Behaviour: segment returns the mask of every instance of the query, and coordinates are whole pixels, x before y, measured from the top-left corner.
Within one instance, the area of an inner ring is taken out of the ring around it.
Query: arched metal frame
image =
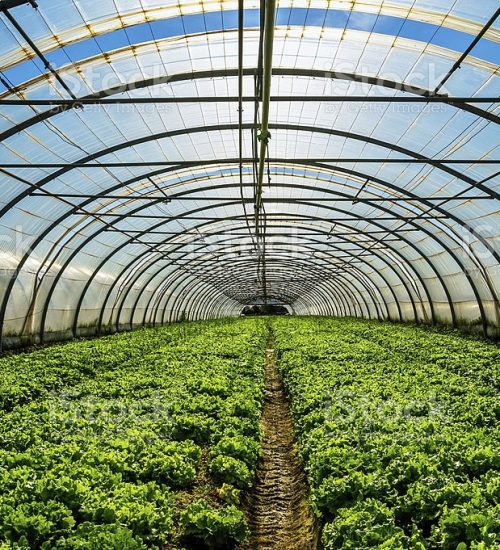
[[[48,299],[46,303],[45,310],[48,306]],[[60,272],[61,276],[63,272],[63,271],[62,269]],[[387,212],[389,212],[389,210],[387,209],[384,210]],[[326,168],[331,168],[330,166],[326,166]],[[95,199],[90,199],[92,200],[88,201],[89,202],[90,202]],[[81,205],[79,205],[78,208],[81,208]],[[429,233],[428,234],[429,236],[433,236]],[[432,304],[432,301],[428,302],[431,304]],[[163,199],[160,199],[162,198],[158,199],[160,201]],[[363,202],[361,199],[359,202]],[[53,227],[51,227],[50,229],[51,231]],[[381,229],[384,227],[380,226]],[[40,239],[40,241],[42,237],[41,235]],[[95,237],[95,234],[92,236]],[[148,207],[151,205],[146,206]],[[144,208],[146,208],[145,206]],[[408,223],[410,223],[409,221]]]
[[[175,293],[176,287],[172,282],[172,290],[169,286],[169,282],[167,277],[160,284],[163,288],[163,293],[167,290],[171,290]],[[134,317],[134,312],[138,302],[140,298],[140,294],[136,299],[131,316],[132,320]],[[145,313],[143,321],[144,325],[146,322],[146,313],[150,310],[149,305],[145,309]],[[177,286],[188,280],[186,279],[177,279]],[[155,293],[159,291],[156,290],[152,295],[148,303],[150,303],[153,298]],[[154,318],[157,315],[154,313],[149,314]],[[166,266],[158,271],[160,272],[168,267]],[[158,272],[153,275],[153,277],[157,276]],[[141,293],[143,292],[145,285],[141,291]],[[158,305],[155,311],[158,311]],[[118,318],[117,321],[118,324]]]
[[[425,259],[425,255],[416,247],[409,241],[406,238],[402,237],[402,240],[407,244],[412,247]],[[382,225],[372,221],[369,221],[371,222],[367,222],[373,224],[380,229],[386,229]],[[154,230],[160,227],[161,226],[161,222],[151,228],[150,229],[150,230]],[[422,284],[422,285],[424,289],[426,288],[420,276],[419,276],[417,272],[416,275]],[[193,211],[189,211],[188,213],[191,214],[195,212],[199,212],[205,208],[200,208],[202,209],[197,209]],[[82,292],[82,295],[84,295],[87,289],[91,282],[90,278],[86,289]],[[318,218],[323,220],[324,221],[328,221],[328,219],[326,218]],[[104,263],[112,256],[110,256],[104,260],[103,263]],[[96,271],[97,274],[98,270],[103,266],[101,264]],[[430,299],[429,303],[432,309],[432,302]],[[430,262],[429,263],[429,267],[434,268]],[[336,210],[330,207],[326,207],[332,210]],[[432,237],[432,234],[428,233],[429,237]],[[360,217],[360,221],[366,221],[361,218]],[[440,277],[439,276],[439,275],[436,271],[436,276]],[[78,316],[79,307],[77,309],[77,314]],[[397,249],[393,252],[398,253]],[[303,204],[307,204],[306,200]],[[213,208],[213,205],[211,205],[210,208]],[[128,269],[132,266],[127,266]],[[80,305],[81,303],[82,299],[81,301],[80,299]],[[449,302],[451,305],[451,300]],[[444,285],[443,289],[446,286]],[[225,219],[229,219],[231,218],[227,218]],[[405,261],[404,258],[403,261]],[[426,261],[428,261],[427,258]],[[119,280],[119,278],[116,279]]]
[[[335,284],[330,290],[331,294],[328,296],[336,296],[343,304],[345,314],[348,306],[343,296],[337,292],[338,290]],[[326,309],[327,302],[323,293],[313,288],[309,288],[308,290],[313,290],[316,297],[316,301],[320,301]],[[290,267],[285,260],[281,264],[277,263],[285,275],[290,273]],[[238,270],[232,270],[231,276],[233,276],[243,269],[253,265],[249,260],[246,264],[238,266]],[[341,281],[337,281],[337,285],[343,288],[344,292],[346,292],[352,297],[354,296],[349,288],[343,285]],[[303,267],[306,272],[310,272],[311,274],[317,273],[314,267],[304,265]],[[186,282],[185,288],[192,290],[188,287],[193,287],[199,282],[191,280]],[[172,311],[183,311],[183,306],[181,305],[177,306],[175,300],[172,306]],[[297,293],[300,289],[300,285],[295,285],[295,290]],[[190,297],[190,291],[187,291],[186,296]],[[155,318],[155,310],[152,313],[152,318]],[[239,279],[242,284],[245,278]],[[294,266],[296,266],[297,262],[294,262]],[[156,313],[159,311],[156,308]]]
[[[57,279],[63,274],[64,270],[63,268],[58,274],[56,277],[56,281],[57,283]],[[429,237],[435,237],[425,229],[419,228],[420,229],[428,234]],[[47,310],[49,301],[47,299],[44,309]],[[381,230],[386,228],[380,225],[378,226]],[[421,255],[425,258],[425,254],[424,256],[420,250],[419,253]],[[436,272],[437,277],[440,279],[440,275]],[[96,234],[93,234],[91,238],[95,238]],[[387,212],[391,211],[389,209],[385,209],[386,213]],[[407,222],[414,226],[413,222]],[[151,229],[154,229],[162,224],[157,224],[159,225]],[[158,201],[161,202],[162,198],[159,198]],[[78,251],[77,249],[74,254],[75,256]],[[146,208],[150,206],[151,205],[146,206],[142,208]],[[365,220],[359,219],[361,220],[359,221],[367,221]],[[428,302],[432,305],[432,301]],[[406,241],[408,245],[410,242]],[[89,280],[89,284],[91,282],[90,278]],[[69,258],[72,259],[73,256]],[[466,274],[468,273],[464,270]],[[445,285],[442,287],[445,288]],[[97,269],[95,273],[97,273]],[[53,285],[54,289],[55,285]],[[330,168],[329,166],[326,167]],[[139,209],[135,210],[138,211]],[[147,232],[143,233],[146,234]],[[359,201],[362,202],[362,200]],[[78,207],[81,208],[81,206]],[[126,217],[126,215],[123,216]],[[49,229],[52,230],[52,228]],[[70,261],[66,262],[69,263],[69,262]],[[478,296],[478,294],[475,295]],[[95,199],[90,199],[93,200]],[[40,239],[41,241],[41,236]],[[463,264],[462,267],[463,269]]]
[[[325,75],[325,71],[303,69],[275,68],[272,75],[279,76],[304,77],[331,80],[342,80],[367,84],[404,92],[424,97],[431,96],[431,91],[401,82],[372,76],[346,72],[332,72]],[[118,94],[157,85],[202,79],[237,77],[238,69],[227,69],[225,70],[201,71],[194,73],[185,73],[162,76],[126,83],[121,86],[111,88],[101,91],[97,94],[90,94],[77,99],[83,100],[102,99]],[[5,131],[0,134],[0,142],[5,139],[40,122],[79,106],[78,101],[73,104],[60,105],[30,118]],[[444,94],[442,100],[453,106],[495,123],[499,123],[500,117],[493,113],[466,103],[450,103]],[[245,68],[243,72],[243,76],[253,76],[257,75],[257,70]]]
[[[163,271],[168,268],[168,266],[164,266],[151,275],[143,286],[142,290],[139,292],[132,308],[131,318],[132,320],[139,301],[144,290],[154,278],[156,278]],[[388,287],[392,294],[392,296],[398,309],[399,319],[402,320],[401,309],[393,290],[383,275],[381,277]],[[325,243],[317,239],[308,238],[308,239],[301,237],[300,238],[307,242],[300,246],[307,247],[311,250],[317,250],[312,247],[307,245],[307,243],[312,243],[323,244]],[[161,285],[166,285],[168,288],[169,282],[168,277],[176,276],[178,272],[173,272],[166,278],[162,280]],[[153,297],[157,290],[155,290],[152,295],[145,309],[145,314],[149,309],[149,305]],[[342,251],[339,247],[332,245],[330,245],[332,249]],[[369,264],[366,260],[361,259],[362,263]],[[122,301],[123,304],[126,298],[124,297]],[[233,239],[225,239],[226,242]],[[128,289],[134,283],[131,282]],[[119,313],[116,320],[119,321]],[[333,259],[336,256],[330,255]],[[217,235],[217,233],[212,233],[212,235]],[[175,287],[173,287],[172,291],[175,291]],[[101,325],[102,323],[102,313],[101,315]],[[145,319],[143,319],[143,324],[145,324]],[[412,299],[411,295],[409,293],[410,299]],[[404,286],[406,284],[403,280]]]
[[[152,279],[156,277],[158,273],[169,267],[170,266],[165,266],[161,268],[151,276],[145,284],[141,292],[138,296],[135,303],[132,311],[136,311],[135,310],[137,303],[140,298],[142,293]],[[383,275],[380,275],[387,287],[392,291],[392,289],[389,284]],[[316,243],[321,244],[325,244],[320,241],[309,238],[307,242],[311,243],[315,241]],[[343,250],[334,245],[330,245],[331,248],[340,252]],[[392,295],[399,309],[399,305],[399,304],[393,292]],[[383,257],[377,256],[390,267]],[[410,300],[413,300],[411,293],[407,290]],[[366,260],[361,259],[361,261],[367,265],[369,265]],[[130,281],[129,288],[134,284],[134,281]],[[407,289],[404,279],[403,278],[402,283]],[[122,303],[126,300],[125,296],[122,300]],[[212,235],[216,235],[219,233],[213,232]],[[350,242],[346,239],[344,239],[345,243]],[[177,272],[173,272],[172,276],[173,275],[177,275]],[[298,238],[306,240],[303,236]],[[232,239],[230,238],[223,241],[225,242]],[[401,318],[401,313],[400,308],[399,311],[399,315]],[[285,228],[288,226],[280,226]],[[107,301],[105,299],[104,305]],[[306,246],[305,244],[300,246]],[[315,249],[310,248],[314,251]],[[335,257],[331,256],[333,258]]]
[[[431,233],[427,232],[428,236],[432,238],[436,238]],[[425,255],[422,254],[422,251],[419,251],[419,254],[424,256],[423,257],[425,258]],[[448,300],[451,305],[451,301],[448,293]],[[438,273],[435,273],[439,280],[440,278],[440,277]],[[158,225],[153,228],[155,229],[160,226]],[[389,212],[388,208],[384,211]],[[140,209],[138,209],[134,212],[136,212]],[[443,288],[445,288],[445,285],[443,285]],[[384,227],[380,226],[381,229]],[[433,267],[429,264],[432,269]],[[308,187],[304,187],[302,188],[306,188]],[[363,202],[362,200],[359,202]],[[119,278],[118,276],[117,281]],[[161,199],[158,200],[161,201]],[[432,303],[432,301],[429,302]],[[222,186],[217,186],[220,187]],[[313,188],[308,188],[311,189]],[[343,195],[346,196],[348,195]],[[323,191],[325,191],[324,189]],[[410,223],[409,221],[408,223]],[[408,244],[410,244],[409,242]],[[94,235],[95,237],[95,234]],[[445,291],[446,293],[446,290]]]
[[[16,196],[16,198],[6,204],[0,211],[0,218],[20,201],[34,192],[42,189],[47,184],[78,166],[84,164],[120,150],[156,140],[194,133],[229,130],[234,131],[238,130],[238,124],[219,124],[210,126],[196,127],[152,134],[110,147],[86,156],[57,170],[51,174],[32,184],[28,189]],[[492,198],[500,200],[500,194],[456,170],[440,162],[400,146],[355,133],[319,127],[310,127],[293,124],[269,124],[270,130],[282,130],[310,132],[342,137],[367,143],[405,155],[410,159],[420,160],[451,175],[488,195]],[[253,124],[242,124],[242,130],[253,130]]]
[[[332,302],[338,304],[338,311],[344,315],[346,315],[348,306],[343,295],[338,293],[338,290],[335,286],[330,289],[330,293],[326,295],[322,289],[313,289],[313,294],[315,298],[315,303],[319,305],[323,314],[327,314],[326,312],[330,311],[329,306]],[[197,284],[196,281],[188,281],[185,287],[191,286],[193,287]],[[348,293],[352,298],[353,296],[349,289],[344,288],[344,291]],[[342,287],[344,285],[337,281],[338,285]],[[198,297],[194,296],[190,299],[194,300]],[[284,263],[285,270],[289,269]],[[182,311],[182,305],[178,309]],[[166,307],[164,305],[164,311],[166,311]]]
[[[156,228],[160,227],[161,224],[160,224],[151,229],[156,229]],[[127,269],[130,269],[131,266],[127,266],[126,270]],[[105,301],[104,302],[104,303],[108,301],[107,300],[108,296],[107,296]],[[120,278],[121,277],[117,277],[117,282]],[[89,285],[91,281],[89,279]],[[108,258],[109,259],[108,257],[106,260],[106,262]],[[198,228],[200,227],[199,225]],[[100,265],[99,268],[101,267]],[[97,269],[96,272],[98,271]],[[78,308],[77,309],[78,311]]]
[[[301,286],[298,284],[287,282],[287,288],[292,292],[287,296],[288,300],[292,302],[298,298],[301,293],[306,293],[310,291],[316,291],[315,286],[304,284]],[[318,276],[318,282],[321,281],[321,273],[312,266],[307,266],[303,260],[297,262],[295,256],[285,256],[283,255],[279,257],[289,260],[288,265],[293,265],[293,272],[300,267],[301,271],[304,264],[304,272],[310,271]],[[337,283],[355,300],[355,295],[351,293],[350,286],[355,282],[351,281],[347,281],[343,275],[339,273]],[[241,269],[253,265],[249,259],[246,264],[238,264],[237,268],[232,269],[228,272],[232,279]],[[287,275],[290,273],[290,269],[285,262],[280,269],[280,274]],[[214,272],[217,270],[208,268],[208,272],[214,275],[216,281],[220,281],[224,282],[224,276],[217,277]],[[245,279],[236,277],[240,289],[245,284]],[[162,283],[164,289],[160,289],[160,301],[162,297],[162,292],[168,291],[168,287]],[[335,289],[335,281],[330,281],[329,290]],[[249,291],[255,294],[255,287],[249,284],[248,285]],[[359,281],[365,288],[368,292],[367,284],[355,279],[355,281]],[[155,313],[154,311],[150,314],[154,319]],[[183,279],[182,282],[186,281],[190,283],[188,279]],[[345,281],[347,285],[343,285],[341,281]],[[228,269],[225,266],[221,269]],[[377,309],[377,304],[375,301],[375,306]],[[216,267],[220,270],[221,266]],[[159,310],[156,307],[156,312]],[[172,290],[175,292],[175,288]]]
[[[196,312],[195,316],[207,317],[223,311],[235,314],[238,301],[226,295],[227,281],[216,275],[217,269],[211,267],[209,258],[202,263],[204,278],[197,280],[188,273],[179,278],[182,267],[173,270],[160,280],[152,292],[144,311],[143,324],[149,324],[146,319],[149,310],[149,321],[155,325],[159,312],[163,309],[161,322],[165,322],[165,313],[169,304],[167,291],[175,292],[180,287],[182,293],[177,295],[171,305],[171,312],[180,311],[185,307]],[[424,206],[443,216],[439,220],[449,233],[445,235],[436,235],[415,220],[408,220],[406,223],[436,242],[463,272],[474,295],[479,310],[484,332],[488,330],[488,320],[484,307],[480,290],[461,258],[450,247],[448,242],[459,242],[460,238],[454,226],[446,223],[446,218],[472,234],[492,255],[499,264],[500,259],[492,244],[468,226],[466,222],[442,207],[410,193],[394,184],[358,171],[349,170],[327,163],[310,162],[306,163],[285,163],[289,166],[304,166],[324,172],[348,174],[353,177],[362,178],[395,193],[404,193],[412,207],[424,213]],[[355,315],[357,306],[362,313],[363,309],[358,299],[362,298],[366,312],[370,317],[370,309],[357,283],[370,295],[378,317],[384,317],[382,303],[386,318],[391,318],[388,306],[380,290],[375,286],[378,296],[374,299],[370,285],[374,283],[365,272],[348,271],[353,280],[340,272],[326,287],[312,288],[302,287],[311,297],[310,308],[317,300],[319,310],[326,314],[335,310],[345,315],[353,314],[342,293],[336,295],[334,289],[339,287],[351,297]],[[215,126],[196,127],[149,135],[92,153],[62,168],[34,183],[27,182],[28,187],[0,210],[0,218],[7,213],[25,197],[44,191],[44,186],[72,169],[114,152],[150,141],[202,132],[237,130],[239,126],[232,124],[220,124]],[[377,146],[419,160],[452,176],[487,195],[493,200],[498,200],[500,196],[491,188],[444,164],[399,146],[359,134],[316,126],[312,128],[291,124],[271,124],[271,130],[310,132],[343,137]],[[123,292],[118,294],[111,308],[110,321],[117,310],[115,326],[119,329],[121,315],[135,282],[147,273],[158,251],[150,250],[130,261],[117,276],[108,291],[100,309],[98,331],[102,329],[104,312],[118,282],[134,269],[134,264],[150,254],[152,258],[140,266],[125,286]],[[432,92],[399,82],[356,74],[335,72],[326,76],[324,72],[311,70],[278,68],[273,71],[274,75],[295,76],[306,76],[312,78],[332,78],[366,83],[428,97]],[[154,200],[148,204],[129,211],[94,232],[80,243],[64,262],[48,291],[42,310],[40,333],[43,338],[50,302],[58,282],[71,262],[91,240],[119,221],[144,210],[155,204]],[[404,243],[419,255],[434,274],[447,300],[453,325],[457,325],[457,318],[451,294],[443,277],[421,249],[409,239],[377,222],[360,216],[357,220],[394,234]],[[34,241],[32,248],[21,260],[16,271],[8,284],[0,310],[0,331],[3,327],[7,306],[18,275],[22,270],[31,253],[62,220],[63,215],[42,231]],[[170,168],[148,172],[112,187],[72,207],[64,216],[84,209],[87,205],[113,191],[159,174],[174,174],[183,168],[174,165]],[[406,273],[396,263],[392,265],[374,251],[369,251],[385,264],[401,283],[411,303],[415,321],[425,320],[417,313],[417,301],[425,315],[425,305],[405,279]],[[76,106],[74,103],[54,108],[23,121],[0,134],[0,141]],[[425,295],[425,300],[429,307],[432,322],[436,322],[433,300],[425,280],[415,265],[396,248],[389,245],[390,252],[396,255],[408,271],[415,276]],[[322,187],[313,187],[305,185],[280,185],[280,189],[285,187],[333,194],[340,197],[351,198],[358,203],[367,204],[404,221],[405,217],[393,209],[385,207],[380,203],[371,203],[360,197],[354,197]],[[232,77],[238,74],[237,68],[221,71],[209,71],[182,74],[164,77],[165,82],[178,82],[203,78]],[[86,294],[99,270],[117,253],[118,247],[104,258],[88,279],[79,298],[73,321],[73,333],[77,334],[79,314]],[[160,83],[157,78],[127,84],[123,87],[107,89],[84,98],[103,98],[134,89],[146,88]],[[225,200],[218,203],[212,203],[205,207],[184,212],[178,216],[172,216],[169,222],[161,221],[139,235],[142,236],[178,219],[206,210],[216,211],[219,206],[238,205],[237,201]],[[494,113],[467,104],[447,101],[450,105],[490,122],[498,123],[500,119]],[[129,325],[133,326],[135,314],[142,296],[150,284],[172,265],[167,264],[149,275],[133,304]],[[296,203],[306,206],[313,206],[329,211],[356,217],[355,213],[335,206],[314,204],[305,200]],[[307,272],[314,268],[300,265],[302,261],[292,255],[287,258],[288,262],[279,267],[279,273],[286,273],[290,264]],[[391,293],[398,310],[398,318],[402,319],[401,307],[392,287],[382,273],[376,272]],[[238,273],[238,269],[228,269],[232,261],[231,257],[225,258],[222,252],[217,261],[232,276]],[[498,298],[492,285],[487,276],[483,274],[484,282],[498,311]],[[225,166],[224,158],[215,162],[201,161],[190,168],[204,169],[210,164]],[[297,300],[301,287],[292,284],[290,301]],[[220,184],[202,188],[203,191],[237,187]],[[472,263],[483,267],[472,249],[468,258]],[[189,230],[197,229],[214,224],[216,220],[204,224],[190,225]],[[173,238],[156,244],[156,248],[175,243]],[[98,211],[86,216],[93,218],[86,226],[92,225],[99,215]],[[63,247],[54,253],[49,263],[52,267]],[[301,245],[313,252],[313,239],[306,239],[308,244]],[[255,69],[244,69],[243,74],[253,76],[257,73]],[[301,254],[296,249],[284,247],[283,252]],[[243,130],[251,130],[254,126],[244,123]],[[329,222],[328,218],[318,217],[314,221]],[[341,248],[328,245],[340,253],[344,252]],[[201,189],[187,190],[185,196]],[[171,196],[182,200],[183,193]],[[345,239],[345,241],[363,248],[358,243]],[[246,278],[239,278],[242,289]],[[121,248],[134,240],[130,240],[120,244]],[[406,205],[401,204],[398,208],[405,211]],[[358,229],[345,225],[351,231]],[[170,280],[175,277],[179,279],[174,283]],[[225,232],[221,231],[209,234],[215,235]],[[431,218],[424,218],[432,225]],[[319,233],[328,234],[314,227]],[[326,241],[315,240],[321,245]],[[190,256],[188,251],[182,257]],[[246,260],[250,266],[253,260]],[[181,242],[177,250],[183,248]],[[224,221],[232,220],[229,216]],[[330,257],[335,258],[333,252]]]

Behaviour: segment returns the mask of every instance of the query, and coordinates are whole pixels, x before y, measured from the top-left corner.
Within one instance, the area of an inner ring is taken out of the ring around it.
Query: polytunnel
[[[247,305],[275,304],[297,314],[348,316],[471,327],[491,336],[497,335],[500,321],[499,176],[499,107],[500,11],[495,0],[338,0],[254,0],[189,2],[165,0],[4,0],[0,2],[1,205],[0,327],[3,346],[96,334],[179,321],[239,315]]]

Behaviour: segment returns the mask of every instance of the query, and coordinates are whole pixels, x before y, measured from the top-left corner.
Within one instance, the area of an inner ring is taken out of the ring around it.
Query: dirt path
[[[248,508],[249,523],[252,535],[250,541],[242,550],[312,550],[317,548],[317,525],[306,499],[307,490],[305,477],[298,454],[293,443],[293,427],[288,403],[281,378],[278,372],[272,347],[272,338],[269,337],[266,364],[266,386],[263,413],[261,423],[264,435],[262,456],[257,471],[257,479],[253,490],[249,497]]]

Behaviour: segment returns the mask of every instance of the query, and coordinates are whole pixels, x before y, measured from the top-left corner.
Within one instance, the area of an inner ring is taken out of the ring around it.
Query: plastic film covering
[[[277,5],[273,46],[270,115],[263,204],[264,241],[256,243],[255,222],[256,147],[260,113],[262,15],[260,2],[243,1],[242,63],[239,67],[238,2],[103,1],[1,0],[0,9],[0,319],[3,346],[152,326],[180,320],[239,315],[247,304],[280,304],[297,314],[353,316],[470,327],[497,336],[500,324],[499,107],[500,20],[495,1],[444,0],[280,1]],[[237,110],[240,91],[244,112]]]

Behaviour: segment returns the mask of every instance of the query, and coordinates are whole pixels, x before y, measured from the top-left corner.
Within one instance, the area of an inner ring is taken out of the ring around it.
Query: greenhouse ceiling
[[[196,2],[147,0],[0,0],[0,189],[0,322],[3,346],[105,332],[190,319],[237,315],[251,304],[278,304],[297,314],[352,316],[474,327],[492,336],[500,331],[499,109],[500,13],[496,0],[371,0],[355,1],[285,0]]]

